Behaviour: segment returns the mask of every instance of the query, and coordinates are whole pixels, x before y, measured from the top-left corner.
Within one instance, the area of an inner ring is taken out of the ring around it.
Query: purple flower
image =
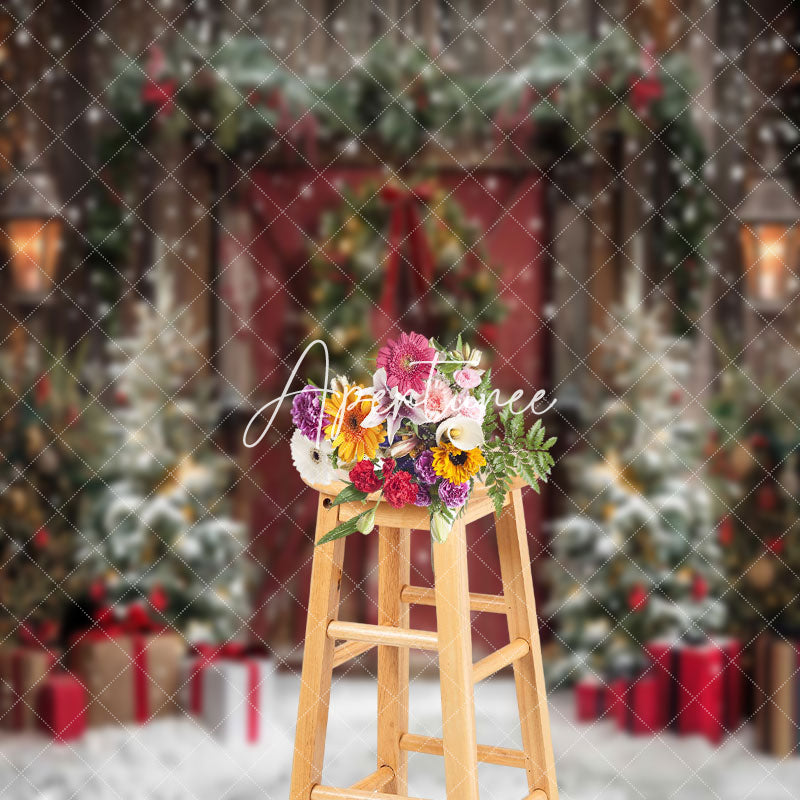
[[[417,488],[417,496],[413,504],[420,507],[427,507],[431,505],[431,497],[428,488],[418,483]]]
[[[424,450],[416,459],[414,465],[414,469],[419,479],[424,483],[430,485],[434,484],[439,479],[433,469],[433,454],[431,450]]]
[[[310,440],[316,442],[318,436],[330,422],[330,417],[322,412],[321,401],[321,390],[309,385],[293,398],[291,413],[293,424]],[[322,417],[322,422],[320,427],[320,417]]]
[[[408,419],[418,424],[426,423],[426,418],[422,410],[414,401],[415,396],[412,392],[409,398],[388,386],[385,368],[379,368],[373,376],[372,405],[369,415],[361,422],[362,428],[376,427],[385,421],[387,426],[387,438],[391,445],[403,420]]]
[[[448,508],[458,508],[464,505],[467,500],[470,490],[470,486],[469,482],[459,483],[453,483],[443,479],[438,488],[439,496]]]

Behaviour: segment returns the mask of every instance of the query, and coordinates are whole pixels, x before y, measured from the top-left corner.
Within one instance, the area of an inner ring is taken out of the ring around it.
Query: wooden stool
[[[520,482],[514,484],[501,515],[495,519],[504,596],[469,593],[465,525],[495,512],[483,487],[476,486],[465,514],[456,523],[446,543],[433,545],[435,590],[410,585],[410,530],[428,530],[428,509],[412,507],[397,510],[382,501],[376,513],[379,530],[379,606],[377,626],[337,619],[345,537],[317,547],[314,553],[290,795],[290,800],[407,800],[407,752],[444,755],[447,800],[479,800],[477,769],[478,761],[525,768],[530,793],[525,800],[557,800],[557,789]],[[341,789],[321,785],[332,670],[374,647],[378,646],[378,754],[376,771],[349,788]],[[523,743],[523,751],[477,744],[473,684],[513,663]],[[408,732],[409,648],[438,651],[443,721],[442,740]],[[472,664],[470,610],[507,615],[510,643]],[[366,508],[360,503],[330,505],[341,486],[314,487],[320,492],[316,531],[317,540],[340,523],[358,514]],[[409,604],[435,605],[438,632],[409,629]]]

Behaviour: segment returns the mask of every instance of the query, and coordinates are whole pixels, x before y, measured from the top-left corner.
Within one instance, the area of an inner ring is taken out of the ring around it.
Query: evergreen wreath
[[[438,337],[442,342],[454,342],[459,335],[468,343],[492,343],[495,325],[504,317],[504,305],[498,297],[497,267],[489,264],[476,227],[467,220],[462,207],[431,182],[408,189],[368,183],[356,189],[344,191],[344,201],[322,216],[319,236],[311,258],[312,278],[307,302],[306,327],[309,337],[325,339],[334,362],[338,359],[361,365],[364,371],[370,371],[362,359],[376,347],[375,329],[398,323]],[[403,214],[411,216],[402,227],[395,227]]]

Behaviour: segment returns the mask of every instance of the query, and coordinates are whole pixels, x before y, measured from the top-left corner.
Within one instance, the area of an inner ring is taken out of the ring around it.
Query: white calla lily
[[[439,543],[444,543],[448,538],[454,524],[442,515],[438,513],[431,514],[430,525],[430,529],[433,539]]]
[[[464,416],[455,416],[441,422],[438,426],[436,432],[436,444],[440,444],[445,435],[451,444],[462,450],[470,450],[484,444],[484,438],[481,424],[475,420]]]

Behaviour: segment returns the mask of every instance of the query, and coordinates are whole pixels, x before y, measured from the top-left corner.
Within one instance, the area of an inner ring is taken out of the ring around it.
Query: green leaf
[[[348,502],[365,500],[369,493],[367,493],[357,489],[353,484],[349,484],[341,491],[331,503],[331,506],[336,506]]]
[[[362,517],[374,512],[374,509],[368,509],[368,510],[349,520],[338,525],[320,539],[315,545],[318,546],[325,544],[337,539],[350,535],[358,530],[358,524]]]

